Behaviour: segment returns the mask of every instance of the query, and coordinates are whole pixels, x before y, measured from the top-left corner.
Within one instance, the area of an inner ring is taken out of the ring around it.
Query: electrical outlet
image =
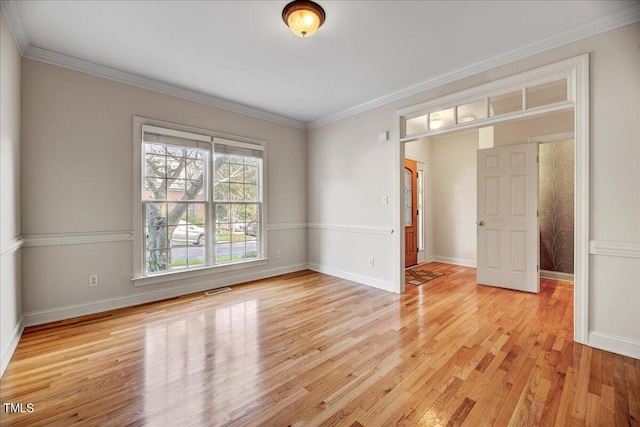
[[[277,250],[276,255],[277,258],[280,258],[281,256],[281,250]]]
[[[369,266],[373,267],[374,265],[374,259],[373,257],[369,257],[368,262]]]
[[[99,276],[97,275],[90,275],[89,278],[89,287],[97,287],[99,284]]]

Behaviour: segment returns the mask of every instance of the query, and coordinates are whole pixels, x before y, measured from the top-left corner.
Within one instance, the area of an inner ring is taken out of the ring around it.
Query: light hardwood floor
[[[579,345],[572,341],[572,284],[542,279],[541,293],[536,295],[476,285],[474,269],[435,263],[427,266],[446,275],[421,286],[410,286],[404,295],[396,295],[322,274],[306,271],[232,287],[234,291],[213,296],[198,294],[27,329],[0,383],[1,402],[33,404],[33,413],[0,413],[2,426],[135,425],[180,426],[201,425],[264,426],[315,425],[374,426],[442,425],[547,426],[593,425],[612,426],[638,425],[640,418],[640,361]]]

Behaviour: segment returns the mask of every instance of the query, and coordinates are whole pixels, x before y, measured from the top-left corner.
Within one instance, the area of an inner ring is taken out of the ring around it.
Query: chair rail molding
[[[640,243],[607,241],[590,240],[589,244],[590,250],[590,255],[598,255],[620,257],[633,258],[640,259]]]
[[[22,247],[23,247],[25,243],[25,239],[23,236],[19,236],[7,242],[2,244],[0,248],[0,258],[10,255],[14,253]]]
[[[25,236],[25,247],[55,246],[100,243],[121,242],[133,240],[133,232],[129,230],[123,230],[119,231],[82,232],[65,233],[35,234]]]
[[[369,234],[382,235],[392,235],[394,232],[393,228],[387,227],[362,226],[356,225],[339,224],[321,223],[317,223],[313,222],[307,224],[308,229],[313,229],[346,232]]]
[[[307,222],[283,222],[281,223],[273,223],[267,224],[267,230],[270,231],[288,230],[299,229],[307,229]]]

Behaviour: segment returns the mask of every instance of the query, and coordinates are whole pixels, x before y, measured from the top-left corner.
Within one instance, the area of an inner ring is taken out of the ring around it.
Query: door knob
[[[484,225],[484,221],[481,220],[477,222],[477,225],[482,226]]]

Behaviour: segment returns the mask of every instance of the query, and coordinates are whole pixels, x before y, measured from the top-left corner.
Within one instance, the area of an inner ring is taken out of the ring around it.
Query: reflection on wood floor
[[[304,271],[232,287],[234,291],[211,296],[198,294],[27,329],[0,383],[2,403],[22,404],[23,412],[0,411],[1,425],[157,425],[161,426],[222,425],[244,426],[333,425],[357,426],[392,425],[545,426],[592,425],[615,426],[636,425],[640,420],[640,361],[576,344],[572,339],[572,284],[543,279],[539,295],[476,285],[474,269],[431,262],[426,268],[446,275],[421,286],[408,286],[406,294],[396,295],[319,273]],[[32,404],[33,412],[26,411],[26,403]]]

